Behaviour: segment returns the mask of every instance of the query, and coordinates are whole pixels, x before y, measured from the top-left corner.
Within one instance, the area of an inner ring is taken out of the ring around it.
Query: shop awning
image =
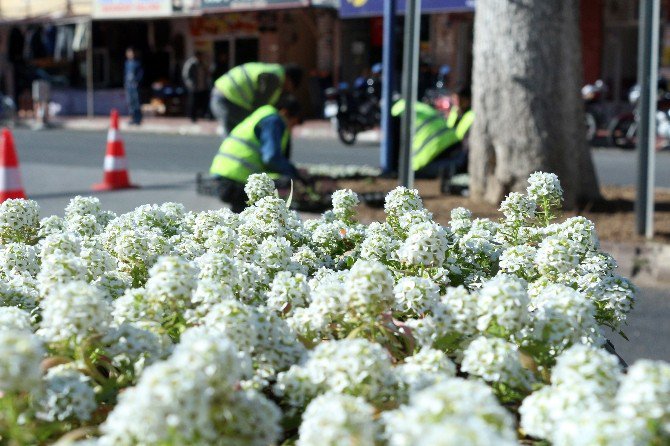
[[[87,16],[91,14],[91,0],[33,0],[29,1],[7,0],[0,0],[0,22],[7,21],[15,21],[35,19],[57,19],[67,17]]]
[[[383,2],[389,0],[342,0],[340,7],[340,17],[345,18],[366,17],[379,16],[383,15]],[[475,4],[475,0],[422,0],[421,5],[422,13],[453,12],[465,12],[474,11]],[[405,10],[406,0],[398,0],[397,7],[399,13],[403,14]]]
[[[310,5],[310,0],[201,0],[201,8],[204,12],[233,10],[246,10],[261,9],[282,8],[305,7]]]

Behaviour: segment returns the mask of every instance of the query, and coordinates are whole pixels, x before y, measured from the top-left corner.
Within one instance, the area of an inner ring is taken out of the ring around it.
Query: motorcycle
[[[336,88],[328,88],[325,92],[326,99],[324,107],[324,117],[331,120],[335,125],[339,139],[346,145],[352,145],[356,142],[357,134],[378,126],[381,120],[380,96],[381,88],[381,82],[378,78],[370,77],[360,81],[352,88],[346,83],[342,83]]]
[[[639,85],[635,85],[629,92],[629,102],[634,106],[634,111],[617,115],[611,121],[608,127],[609,143],[613,146],[625,149],[632,149],[636,148],[637,142],[637,133],[639,118],[639,111],[638,106],[640,95],[640,89]],[[657,103],[656,122],[656,137],[661,139],[670,140],[670,92],[664,89],[659,88]]]
[[[586,136],[587,140],[591,143],[595,140],[598,129],[604,127],[606,122],[606,114],[603,108],[603,100],[608,91],[607,86],[603,81],[599,79],[595,83],[585,85],[581,90],[582,97],[585,106]]]

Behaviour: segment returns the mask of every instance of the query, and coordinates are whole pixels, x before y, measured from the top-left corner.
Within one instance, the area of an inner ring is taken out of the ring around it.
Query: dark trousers
[[[125,90],[129,113],[131,116],[131,122],[134,124],[140,124],[142,120],[142,116],[140,100],[138,87],[135,85],[126,85]]]
[[[229,101],[223,96],[219,94],[218,95],[215,90],[212,93],[210,101],[210,108],[214,117],[216,117],[223,130],[223,137],[225,137],[238,125],[249,116],[251,112]]]
[[[202,91],[198,91],[188,90],[187,105],[187,114],[193,123],[196,121],[198,117],[203,116],[207,110],[206,109],[208,91],[204,90]]]

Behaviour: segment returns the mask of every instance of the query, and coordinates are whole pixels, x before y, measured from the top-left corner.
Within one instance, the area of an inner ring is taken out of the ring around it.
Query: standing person
[[[205,111],[208,89],[208,71],[204,63],[203,53],[197,50],[194,55],[185,61],[182,71],[182,78],[187,90],[188,97],[187,102],[187,113],[192,122],[196,122],[200,111]]]
[[[265,172],[275,178],[286,177],[306,181],[289,159],[289,150],[291,130],[299,121],[300,107],[295,99],[288,97],[281,100],[276,107],[269,105],[259,107],[231,131],[223,141],[210,167],[210,174],[219,177],[221,188],[221,200],[231,204],[234,211],[239,212],[244,208],[247,198],[243,188],[250,174]]]
[[[212,112],[219,121],[222,132],[225,137],[234,128],[257,109],[265,105],[272,105],[276,104],[282,93],[293,93],[300,84],[302,77],[302,69],[294,64],[272,64],[256,62],[252,62],[235,67],[216,80],[211,96],[210,105]]]
[[[139,94],[139,86],[144,76],[144,72],[141,63],[138,58],[137,53],[134,48],[130,47],[126,49],[126,58],[124,70],[124,84],[129,112],[131,116],[130,125],[140,125],[142,120],[142,115]]]

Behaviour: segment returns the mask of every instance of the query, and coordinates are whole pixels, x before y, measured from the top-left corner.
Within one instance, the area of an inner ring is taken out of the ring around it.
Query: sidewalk
[[[125,132],[191,135],[216,135],[217,122],[213,120],[199,120],[194,123],[185,117],[146,117],[140,126],[129,125],[127,118],[120,119],[120,129]],[[90,118],[83,116],[54,117],[50,124],[54,128],[60,128],[72,130],[95,131],[105,131],[109,125],[109,118],[105,116],[97,116]],[[293,136],[297,138],[314,139],[337,139],[337,134],[331,122],[327,120],[308,120],[293,129]],[[380,142],[379,129],[359,133],[358,140],[362,142]],[[30,127],[30,121],[26,121],[22,124]]]

